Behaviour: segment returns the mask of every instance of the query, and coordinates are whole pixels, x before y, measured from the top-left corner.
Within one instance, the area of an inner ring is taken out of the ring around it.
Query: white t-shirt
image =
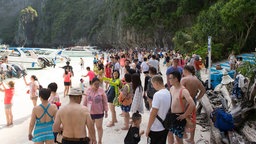
[[[170,93],[167,89],[163,89],[158,91],[154,94],[153,98],[154,96],[152,103],[152,108],[154,108],[158,109],[158,113],[157,114],[160,118],[164,120],[169,109],[171,104],[171,97]],[[163,131],[164,129],[164,128],[161,122],[156,118],[155,119],[155,120],[152,125],[151,127],[151,131],[155,131],[155,132],[159,131]]]
[[[157,60],[150,59],[148,62],[149,65],[155,68],[156,68],[156,69],[158,73],[159,63]]]
[[[8,69],[7,68],[7,64],[6,63],[2,63],[1,66],[3,70],[3,71],[7,71]]]
[[[114,70],[120,71],[118,70],[120,70],[120,66],[119,62],[116,62],[114,66]]]
[[[149,66],[144,60],[141,64],[142,73],[143,72],[148,71],[149,70]]]

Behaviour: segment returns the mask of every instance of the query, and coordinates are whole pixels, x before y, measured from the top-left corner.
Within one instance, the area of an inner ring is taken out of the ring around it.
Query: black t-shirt
[[[140,141],[139,128],[137,127],[132,127],[132,125],[129,129],[129,130],[124,140],[124,144],[138,144]]]

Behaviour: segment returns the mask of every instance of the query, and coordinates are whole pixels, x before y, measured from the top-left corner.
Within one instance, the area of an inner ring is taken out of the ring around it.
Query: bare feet
[[[106,126],[109,127],[111,127],[115,125],[111,120]]]
[[[120,129],[124,130],[128,130],[130,128],[128,127],[123,127]]]

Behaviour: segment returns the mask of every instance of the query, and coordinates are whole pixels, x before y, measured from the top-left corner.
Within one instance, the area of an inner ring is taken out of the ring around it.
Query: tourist
[[[132,118],[132,123],[124,140],[124,144],[138,144],[140,142],[141,136],[141,135],[145,134],[144,133],[143,129],[141,132],[140,130],[140,126],[142,119],[141,114],[138,113],[140,112],[135,112],[137,113],[133,113]]]
[[[30,82],[27,82],[27,81],[25,76],[23,76],[24,81],[26,86],[29,86],[29,90],[27,92],[30,96],[31,101],[32,100],[34,108],[37,104],[38,95],[39,83],[37,77],[34,75],[33,74],[30,78]]]
[[[159,61],[157,59],[156,61],[156,56],[154,55],[153,54],[151,58],[148,62],[148,64],[150,67],[154,67],[157,71],[158,74],[160,71],[159,65]]]
[[[196,104],[198,100],[200,100],[204,95],[206,91],[205,88],[200,80],[194,75],[195,73],[194,67],[189,65],[186,65],[184,68],[183,73],[184,77],[181,80],[181,85],[182,85],[188,90],[190,95]],[[188,119],[187,120],[186,128],[186,132],[190,133],[190,137],[187,141],[192,144],[194,143],[195,130],[196,126],[196,109],[194,109],[194,110],[191,117]]]
[[[89,111],[94,125],[96,125],[96,127],[98,135],[98,144],[102,144],[103,129],[102,127],[103,121],[103,117],[107,118],[108,114],[108,108],[107,97],[104,90],[100,87],[100,80],[97,78],[93,78],[91,84],[91,86],[86,90],[83,105],[88,107]]]
[[[80,62],[81,70],[85,69],[84,68],[84,62],[83,58],[80,58]]]
[[[197,56],[195,56],[194,63],[195,72],[195,76],[200,80],[201,80],[201,70],[200,72],[202,64],[201,57],[200,58],[197,54]]]
[[[134,94],[133,93],[132,76],[131,74],[127,73],[124,75],[124,79],[125,83],[122,88],[119,96],[119,102],[121,103],[122,115],[124,118],[124,126],[120,129],[124,130],[128,130],[129,128],[129,122],[130,116],[129,114],[131,107],[133,96]]]
[[[52,128],[54,121],[55,116],[57,111],[57,107],[55,105],[51,105],[48,101],[49,96],[50,98],[51,91],[48,89],[43,88],[39,90],[39,95],[41,102],[42,103],[38,106],[35,106],[33,109],[29,126],[29,132],[28,136],[29,140],[31,140],[36,143],[42,143],[53,144],[54,142],[54,136]],[[32,136],[32,132],[33,130],[33,134]]]
[[[3,89],[0,88],[0,92],[1,91],[5,93],[4,99],[4,102],[5,112],[7,125],[5,126],[9,126],[13,124],[13,120],[12,107],[12,99],[14,95],[14,83],[13,81],[9,81],[8,83],[8,87],[7,88],[3,82],[1,84],[0,82],[0,87],[2,84]]]
[[[71,88],[69,95],[69,99],[70,99],[69,103],[61,108],[57,113],[53,126],[53,131],[56,132],[62,133],[63,138],[62,139],[62,144],[89,144],[88,136],[86,131],[87,131],[86,127],[87,127],[89,132],[88,131],[90,142],[91,140],[91,144],[96,144],[95,131],[91,117],[88,108],[80,104],[82,99],[82,94],[80,90],[75,88]]]
[[[58,108],[58,104],[60,104],[60,100],[59,96],[57,92],[58,87],[57,83],[53,82],[48,85],[48,89],[52,90],[51,91],[51,94],[48,100],[50,104],[55,104]]]
[[[183,71],[182,67],[178,66],[179,59],[176,57],[174,57],[173,60],[172,66],[168,67],[166,71],[167,86],[168,90],[169,90],[171,86],[168,76],[169,78],[169,74],[174,71],[179,71],[182,76]]]
[[[236,60],[237,62],[235,55],[234,56],[234,51],[232,51],[228,58],[230,67],[230,70],[235,70]]]
[[[80,84],[80,88],[83,94],[84,94],[84,93],[86,87],[84,83],[84,80],[82,78],[78,81],[80,81],[79,86]]]
[[[147,63],[147,59],[148,58],[144,57],[144,61],[141,63],[141,67],[142,71],[144,74],[148,72],[149,68],[149,65]]]
[[[64,97],[68,95],[70,86],[71,86],[71,80],[72,72],[71,74],[70,69],[66,69],[66,70],[63,75],[64,81]]]
[[[134,113],[138,112],[143,113],[144,113],[143,100],[143,89],[141,83],[140,75],[138,73],[134,73],[133,75],[132,73],[132,84],[134,92],[133,92],[134,94],[132,103],[131,108],[131,112]]]
[[[205,61],[204,66],[205,64],[205,74],[207,74],[209,64],[209,60],[208,51],[206,54]]]
[[[146,136],[148,137],[147,142],[147,144],[166,144],[166,141],[168,130],[165,129],[162,124],[156,117],[158,115],[161,119],[165,119],[167,113],[171,104],[171,99],[170,92],[165,88],[162,77],[158,75],[151,77],[151,81],[153,86],[157,91],[154,95],[154,98],[152,102],[152,107],[150,113],[149,119],[146,131]]]
[[[114,65],[113,70],[115,70],[120,72],[120,70],[119,57],[117,55],[114,59]]]
[[[64,71],[65,73],[67,70],[72,73],[71,74],[72,78],[74,75],[73,67],[71,66],[69,61],[67,61],[65,66],[61,67],[62,69],[63,67]],[[70,87],[72,87],[72,82],[70,77]]]
[[[171,106],[172,118],[171,116],[172,122],[174,124],[172,124],[170,129],[171,135],[175,135],[176,142],[179,144],[183,144],[183,137],[185,129],[186,123],[186,119],[190,117],[191,114],[195,108],[195,104],[187,89],[180,84],[181,76],[180,72],[176,71],[174,71],[170,73],[168,78],[169,78],[170,83],[172,86],[170,90],[170,92],[172,96],[172,102]],[[169,143],[174,143],[174,141],[173,137],[168,137],[169,139],[168,138]]]
[[[105,71],[105,77],[110,78],[112,77],[112,69],[111,71],[112,67],[111,69],[112,66],[110,62],[108,62],[105,66],[104,73]],[[105,89],[108,89],[108,85],[109,86],[107,82],[105,85]]]
[[[146,89],[144,89],[146,94],[147,94],[147,100],[149,104],[149,110],[152,106],[152,102],[153,98],[154,95],[157,90],[153,87],[151,79],[153,76],[157,75],[157,71],[154,67],[150,67],[149,70],[149,76],[148,81],[146,87]]]
[[[106,95],[107,93],[109,107],[111,114],[111,120],[107,125],[107,127],[110,127],[114,126],[114,125],[117,121],[116,115],[115,106],[119,104],[115,102],[118,102],[118,97],[119,93],[118,89],[121,84],[120,78],[119,80],[120,75],[119,71],[115,70],[114,69],[112,76],[112,78],[108,78],[104,77],[103,80],[104,81],[110,85],[108,89]]]
[[[92,80],[96,75],[91,69],[90,71],[90,67],[86,67],[86,69],[88,72],[86,75],[82,75],[82,77],[87,77],[88,75],[89,79],[89,83],[91,86],[91,82]],[[97,67],[97,69],[98,69],[98,68]]]

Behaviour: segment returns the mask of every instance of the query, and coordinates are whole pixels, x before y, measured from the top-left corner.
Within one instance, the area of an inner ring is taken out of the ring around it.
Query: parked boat
[[[38,59],[38,56],[32,51],[34,50],[27,50],[26,48],[20,47],[11,47],[6,51],[8,51],[10,52],[8,56],[8,63],[21,64],[27,68],[43,68],[45,62],[42,60]]]
[[[70,57],[89,57],[94,56],[92,55],[96,52],[94,51],[92,51],[89,47],[83,46],[77,46],[73,47],[65,48],[62,53],[62,54],[66,55]]]

